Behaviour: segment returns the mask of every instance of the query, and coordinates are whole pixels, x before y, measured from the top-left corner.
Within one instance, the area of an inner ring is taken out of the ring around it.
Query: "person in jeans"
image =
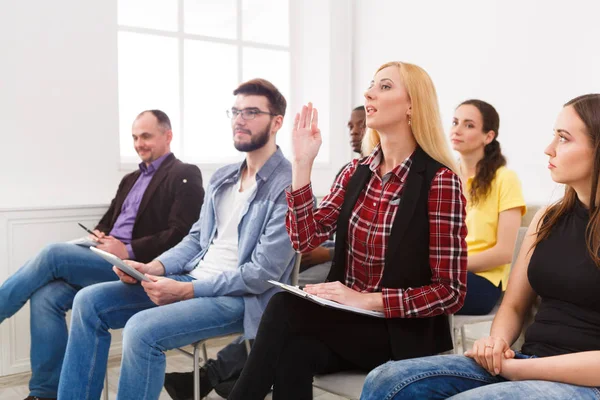
[[[201,398],[207,395],[214,389],[220,397],[227,398],[244,366],[247,358],[247,351],[244,341],[239,337],[219,351],[216,359],[210,359],[200,368]],[[298,285],[303,286],[310,283],[319,283],[325,280],[329,271],[333,257],[334,241],[329,240],[308,253],[302,255]],[[170,396],[175,400],[193,399],[193,372],[173,372],[166,374],[164,386]],[[349,132],[351,148],[355,152],[361,155],[361,143],[366,129],[365,124],[365,111],[364,106],[357,106],[352,110],[347,125]]]
[[[173,134],[169,117],[161,110],[147,110],[138,115],[132,125],[133,144],[141,160],[138,170],[124,176],[109,208],[94,230],[93,240],[97,241],[97,247],[121,258],[147,262],[180,242],[198,218],[204,197],[201,173],[197,166],[181,162],[169,151]],[[96,283],[118,280],[108,262],[85,247],[69,243],[56,243],[44,247],[35,257],[28,261],[0,286],[0,323],[13,315],[30,299],[30,325],[31,343],[30,358],[32,375],[29,384],[30,395],[26,399],[56,399],[62,364],[68,337],[65,315],[72,305],[75,295],[82,288]]]
[[[210,337],[241,332],[248,338],[254,338],[263,311],[269,299],[278,289],[266,280],[290,281],[295,258],[295,254],[285,230],[285,189],[291,182],[291,166],[277,146],[275,137],[283,122],[286,102],[276,87],[266,80],[256,79],[241,84],[233,93],[236,97],[234,105],[229,111],[235,148],[246,153],[245,161],[220,168],[214,173],[207,188],[206,200],[199,219],[181,243],[147,264],[129,262],[131,266],[148,276],[152,282],[136,283],[135,279],[114,268],[122,281],[99,284],[88,287],[79,292],[74,301],[71,331],[62,370],[58,393],[60,400],[98,398],[101,394],[110,343],[109,329],[123,328],[123,352],[117,396],[122,399],[158,399],[163,385],[166,361],[164,352]]]
[[[366,123],[369,130],[364,139],[367,157],[351,162],[339,175],[328,194],[315,211],[310,181],[311,169],[321,143],[317,112],[310,103],[296,117],[292,136],[294,151],[292,185],[287,192],[288,210],[286,224],[294,248],[303,253],[311,250],[327,239],[332,231],[336,229],[336,244],[333,264],[326,283],[305,286],[304,290],[311,294],[349,306],[382,312],[384,319],[323,306],[286,292],[274,295],[264,314],[249,358],[230,396],[230,400],[263,400],[272,386],[274,400],[311,399],[313,375],[351,369],[369,370],[389,360],[435,354],[453,348],[448,317],[462,307],[466,289],[466,249],[465,202],[459,177],[449,168],[454,163],[442,129],[434,86],[426,72],[416,65],[393,62],[380,66],[365,94]]]
[[[575,98],[566,103],[556,121],[553,140],[545,150],[552,180],[565,185],[565,196],[555,204],[538,212],[532,221],[511,274],[507,290],[491,328],[490,336],[476,341],[471,349],[463,355],[426,357],[387,363],[372,371],[367,377],[360,400],[441,399],[589,399],[600,399],[600,252],[600,194],[598,180],[600,173],[600,94],[591,94]],[[510,346],[519,336],[526,318],[538,296],[542,298],[534,322],[526,331],[524,343],[520,351],[512,351]]]

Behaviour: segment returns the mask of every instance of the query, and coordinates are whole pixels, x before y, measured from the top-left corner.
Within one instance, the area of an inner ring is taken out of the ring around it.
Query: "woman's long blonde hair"
[[[436,91],[429,75],[420,67],[416,65],[402,62],[389,62],[379,67],[376,73],[387,67],[396,66],[399,70],[401,78],[412,104],[411,125],[413,134],[417,143],[429,156],[457,173],[456,162],[446,140],[442,125]],[[380,142],[380,134],[374,129],[369,128],[362,142],[363,154],[370,154]]]

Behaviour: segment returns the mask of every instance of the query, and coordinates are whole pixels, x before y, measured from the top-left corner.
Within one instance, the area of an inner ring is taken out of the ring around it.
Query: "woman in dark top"
[[[351,369],[369,370],[387,361],[436,354],[453,348],[447,315],[455,313],[462,305],[465,296],[466,266],[466,248],[465,201],[458,176],[449,167],[454,163],[442,129],[434,86],[425,71],[415,65],[393,62],[380,67],[365,94],[366,123],[370,129],[363,141],[366,157],[348,164],[336,179],[330,192],[314,211],[310,176],[312,165],[321,144],[317,113],[310,104],[296,117],[293,138],[294,153],[291,190],[287,194],[289,208],[285,222],[294,248],[303,253],[313,249],[327,239],[332,231],[337,230],[333,263],[326,283],[306,286],[305,292],[352,307],[382,312],[382,318],[322,306],[288,293],[278,293],[272,297],[263,315],[251,353],[229,400],[264,399],[272,386],[274,400],[312,399],[312,379],[315,374]]]
[[[363,389],[362,400],[379,399],[487,399],[523,398],[532,399],[600,399],[600,244],[600,197],[598,182],[600,175],[600,93],[576,97],[566,104],[557,119],[553,141],[544,152],[550,157],[548,166],[553,180],[566,185],[565,196],[557,203],[538,213],[532,222],[512,272],[504,299],[492,325],[490,336],[476,341],[465,356],[438,356],[386,363],[370,373]],[[534,322],[526,332],[524,345],[519,353],[509,347],[519,336],[525,319],[538,294],[542,298]]]

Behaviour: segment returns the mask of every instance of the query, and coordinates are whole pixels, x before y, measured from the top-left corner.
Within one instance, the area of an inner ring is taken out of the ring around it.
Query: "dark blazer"
[[[417,148],[408,176],[399,207],[394,220],[385,257],[385,265],[381,285],[388,288],[404,288],[424,286],[430,284],[432,275],[429,263],[429,227],[428,200],[431,183],[436,173],[443,165],[434,160],[421,149]],[[433,355],[452,349],[452,339],[447,315],[438,315],[433,317],[423,318],[391,318],[386,320],[394,360]],[[345,282],[348,226],[356,201],[371,177],[371,171],[367,165],[360,165],[348,183],[344,200],[338,220],[334,260],[327,280]]]
[[[201,172],[197,166],[181,162],[171,153],[163,162],[152,178],[142,198],[133,228],[131,245],[137,261],[148,262],[180,242],[189,231],[193,223],[198,220],[204,197]],[[122,205],[141,172],[138,170],[125,176],[120,183],[116,195],[109,208],[95,228],[107,234],[111,231],[121,211]]]

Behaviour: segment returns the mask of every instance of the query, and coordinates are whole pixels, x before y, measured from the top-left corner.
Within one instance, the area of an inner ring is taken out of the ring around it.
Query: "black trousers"
[[[263,315],[253,347],[241,375],[228,399],[233,400],[263,400],[273,385],[273,400],[301,400],[312,399],[312,381],[314,375],[352,369],[370,370],[392,358],[388,332],[384,319],[366,316],[321,306],[288,293],[278,293],[272,297]]]
[[[232,342],[222,349],[217,354],[217,359],[211,359],[207,360],[205,365],[208,378],[213,387],[222,382],[238,377],[243,369],[247,358],[247,352],[245,343],[242,336],[239,336]],[[254,342],[251,339],[251,344]]]

